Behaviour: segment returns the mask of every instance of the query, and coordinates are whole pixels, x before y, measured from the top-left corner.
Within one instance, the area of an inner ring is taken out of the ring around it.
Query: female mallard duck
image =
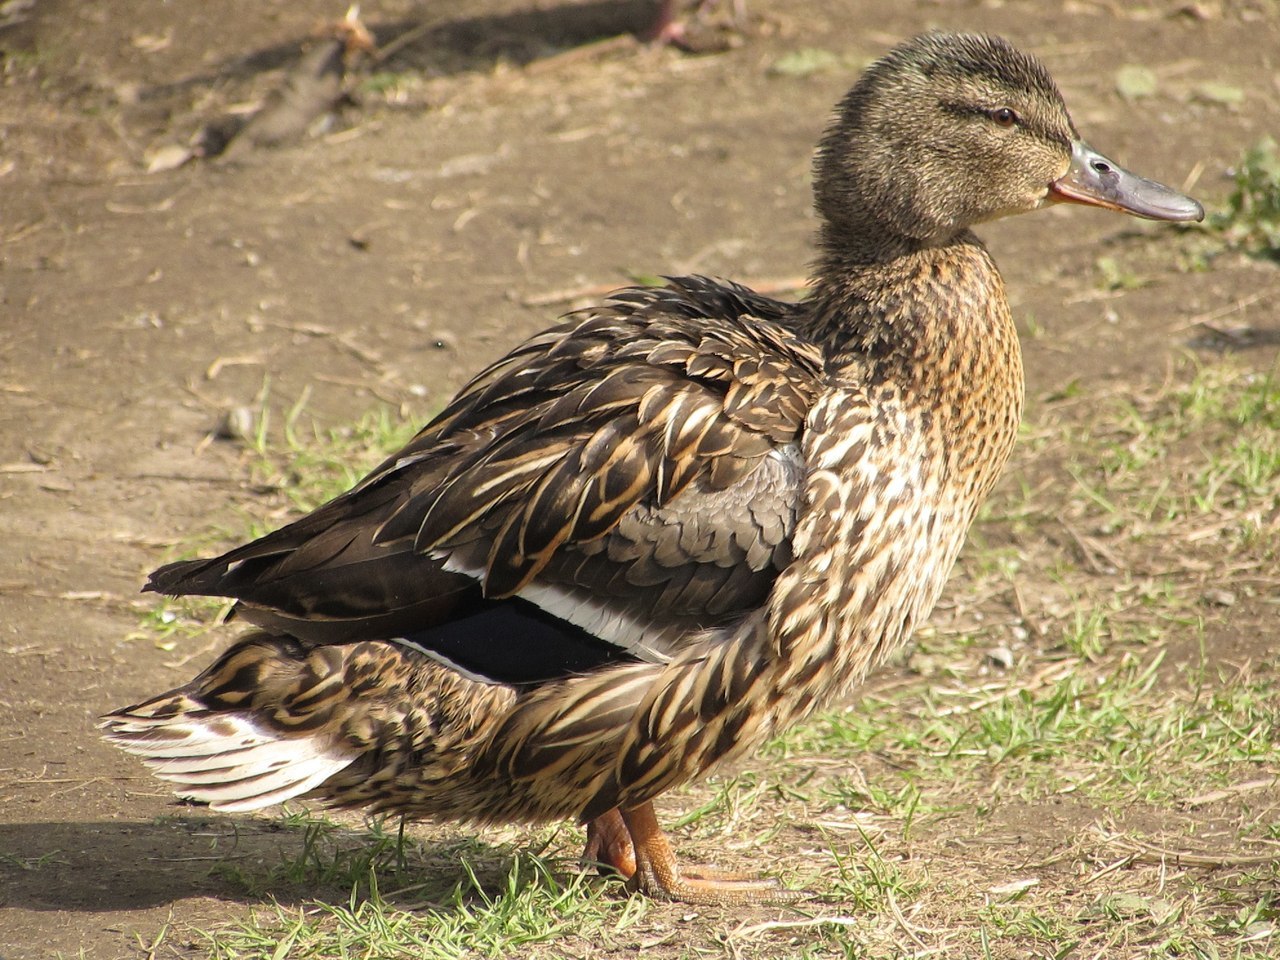
[[[620,292],[528,341],[479,375],[409,444],[350,491],[289,526],[216,559],[175,563],[153,573],[148,590],[235,597],[237,614],[258,627],[187,685],[104,718],[105,736],[214,809],[249,810],[297,796],[409,815],[495,822],[574,818],[589,823],[587,854],[629,875],[631,888],[691,902],[745,902],[787,895],[766,881],[680,870],[651,807],[659,794],[749,750],[847,692],[931,612],[980,503],[994,484],[1015,440],[1023,393],[1019,345],[996,266],[969,226],[1065,200],[1166,220],[1200,219],[1196,201],[1125,171],[1081,142],[1045,67],[997,37],[933,34],[907,41],[870,68],[840,105],[818,151],[815,168],[820,254],[811,292],[800,304],[778,302],[736,285],[695,277]]]

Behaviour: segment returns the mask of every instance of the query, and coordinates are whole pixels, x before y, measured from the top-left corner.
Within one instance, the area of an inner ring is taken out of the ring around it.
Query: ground
[[[1101,211],[1061,208],[984,227],[1023,331],[1030,401],[1022,449],[974,537],[945,601],[913,649],[878,673],[858,702],[777,744],[755,762],[662,802],[684,856],[764,867],[826,896],[808,907],[702,910],[633,901],[572,869],[577,834],[421,825],[405,839],[315,813],[232,818],[178,805],[137,763],[96,739],[95,716],[185,680],[227,641],[227,630],[167,630],[188,614],[136,593],[148,570],[173,557],[233,540],[290,516],[295,453],[376,408],[420,420],[481,366],[591,293],[635,278],[696,271],[794,290],[810,258],[809,155],[831,107],[863,65],[897,40],[931,26],[1000,32],[1047,61],[1086,139],[1129,166],[1224,207],[1243,152],[1280,125],[1280,10],[1272,0],[1124,3],[753,0],[740,46],[702,57],[607,39],[642,27],[652,8],[639,0],[371,2],[361,15],[390,54],[356,80],[355,99],[329,131],[297,145],[147,173],[148,164],[218,115],[264,96],[319,20],[343,14],[338,3],[17,0],[0,5],[0,539],[0,957],[315,956],[357,954],[580,956],[643,951],[654,956],[1275,956],[1275,842],[1280,833],[1275,726],[1278,464],[1255,457],[1275,431],[1277,265],[1215,246],[1217,235],[1146,226]],[[502,904],[523,903],[539,923],[516,935]],[[357,929],[373,911],[389,926],[382,948]],[[227,416],[246,438],[214,436]]]

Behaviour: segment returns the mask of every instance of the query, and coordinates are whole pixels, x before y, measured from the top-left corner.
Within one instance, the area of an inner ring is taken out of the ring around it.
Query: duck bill
[[[1133,174],[1096,151],[1079,139],[1073,143],[1071,164],[1065,175],[1049,185],[1049,200],[1077,203],[1101,207],[1148,219],[1168,221],[1201,221],[1204,216],[1204,209],[1197,201],[1162,184]]]

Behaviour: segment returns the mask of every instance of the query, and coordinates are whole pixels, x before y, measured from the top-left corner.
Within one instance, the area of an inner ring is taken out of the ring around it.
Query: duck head
[[[965,34],[926,34],[907,41],[870,67],[841,103],[819,147],[815,163],[816,204],[829,245],[862,237],[896,238],[921,246],[943,243],[973,224],[1062,202],[1084,203],[1151,219],[1181,221],[1203,219],[1201,204],[1166,186],[1135,175],[1092,149],[1079,137],[1055,83],[1041,63],[997,37]]]

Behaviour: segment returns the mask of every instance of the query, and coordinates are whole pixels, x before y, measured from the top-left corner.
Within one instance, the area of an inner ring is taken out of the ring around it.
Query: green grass
[[[250,471],[253,481],[264,488],[281,492],[295,513],[305,513],[352,487],[367,473],[390,454],[407,443],[428,419],[422,412],[383,405],[368,412],[354,423],[338,426],[321,426],[307,414],[307,392],[303,394],[285,413],[279,435],[273,432],[268,403],[268,388],[264,386],[254,435],[246,441],[252,456]]]
[[[298,908],[277,904],[256,912],[250,920],[209,932],[206,939],[210,957],[267,960],[348,957],[411,957],[419,958],[508,957],[542,943],[608,935],[616,936],[627,927],[629,918],[644,912],[644,902],[604,901],[604,885],[577,874],[567,876],[550,863],[524,851],[511,859],[508,871],[495,883],[484,881],[464,863],[466,877],[438,904],[401,905],[411,886],[384,895],[380,872],[371,865],[345,902],[314,901]]]
[[[1125,531],[1136,540],[1167,539],[1171,531],[1194,525],[1210,531],[1216,519],[1220,528],[1213,537],[1229,554],[1268,549],[1260,540],[1268,513],[1280,505],[1280,386],[1276,368],[1261,372],[1223,363],[1195,369],[1185,383],[1157,397],[1117,400],[1102,415],[1085,424],[1073,442],[1080,448],[1068,469],[1092,505],[1089,512],[1103,519],[1109,532]]]
[[[1067,791],[1101,804],[1174,802],[1204,788],[1253,777],[1252,769],[1280,769],[1280,746],[1272,732],[1278,713],[1270,697],[1280,685],[1280,661],[1270,659],[1254,665],[1246,678],[1206,662],[1203,617],[1170,611],[1168,587],[1145,598],[1082,598],[1059,622],[1040,652],[975,683],[975,665],[988,641],[965,633],[937,633],[922,640],[913,659],[935,665],[927,684],[900,686],[887,695],[868,693],[845,710],[779,738],[771,750],[793,764],[802,756],[875,754],[895,771],[873,788],[860,784],[848,794],[859,807],[901,817],[905,809],[948,810],[954,793],[998,781],[1001,795],[1034,802]],[[1174,642],[1197,655],[1177,665],[1168,663],[1168,649]],[[844,803],[846,784],[837,776],[834,797]],[[930,792],[928,783],[946,787]]]
[[[329,818],[287,808],[279,823],[290,842],[282,849],[280,861],[250,868],[232,860],[217,866],[215,872],[251,896],[259,897],[286,889],[304,886],[333,888],[344,894],[360,890],[381,870],[397,874],[405,870],[413,846],[396,819],[392,830],[387,829],[388,821],[382,818],[369,819],[363,830],[353,832]]]
[[[1231,247],[1265,259],[1280,261],[1280,152],[1274,139],[1266,137],[1246,151],[1234,171],[1234,188],[1227,200],[1226,207],[1209,218],[1208,229],[1217,234]]]
[[[231,602],[217,598],[193,597],[173,598],[160,596],[153,607],[142,613],[140,628],[128,635],[128,640],[152,642],[157,649],[171,652],[190,646],[194,639],[205,636],[217,627],[231,607]]]
[[[280,429],[274,429],[269,382],[263,384],[249,434],[241,439],[245,452],[248,481],[259,497],[239,504],[238,526],[220,526],[198,533],[173,553],[172,560],[214,555],[235,545],[266,534],[349,489],[392,452],[405,445],[428,418],[419,412],[384,405],[367,412],[353,424],[323,427],[307,413],[308,393],[304,393],[282,413]],[[206,597],[158,598],[154,607],[143,613],[139,627],[127,639],[151,642],[166,653],[190,647],[215,629],[232,606],[230,601]]]
[[[1107,291],[1128,290],[1138,289],[1150,283],[1150,279],[1138,275],[1133,270],[1116,258],[1111,256],[1097,258],[1095,265],[1098,272],[1102,289]]]
[[[25,871],[38,871],[47,866],[58,864],[66,864],[70,862],[61,850],[52,850],[34,857],[20,857],[12,854],[0,852],[0,863],[6,863]]]

